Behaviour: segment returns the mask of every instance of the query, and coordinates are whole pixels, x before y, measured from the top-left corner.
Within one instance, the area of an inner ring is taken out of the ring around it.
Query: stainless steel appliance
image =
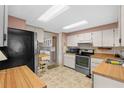
[[[79,51],[80,49],[76,47],[68,47],[68,50],[65,52],[70,53],[75,53],[75,54],[79,53]]]
[[[77,55],[76,56],[76,63],[75,67],[76,71],[78,71],[88,76],[89,78],[91,73],[90,71],[92,70],[90,70],[91,68],[91,57],[90,57],[93,53],[94,55],[94,50],[92,49],[81,49]]]
[[[37,48],[37,40],[36,33],[29,31],[27,31],[19,29],[12,28],[8,28],[8,45],[9,46],[0,48],[3,52],[4,50],[4,52],[8,59],[7,58],[6,62],[1,62],[0,65],[0,69],[5,69],[14,67],[23,65],[27,65],[32,71],[36,72],[36,68],[38,67],[36,67],[38,63],[37,63],[38,61],[36,60]]]

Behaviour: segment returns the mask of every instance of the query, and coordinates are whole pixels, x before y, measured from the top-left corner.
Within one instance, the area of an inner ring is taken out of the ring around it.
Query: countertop
[[[112,54],[106,54],[100,53],[96,53],[90,57],[94,58],[105,59],[120,59],[116,57]]]
[[[73,53],[65,53],[65,55],[74,55],[75,56],[77,54]]]
[[[119,81],[124,82],[124,67],[123,67],[120,65],[116,65],[110,64],[103,62],[97,66],[93,71],[93,74],[96,74],[106,77]]]
[[[46,54],[39,54],[36,56],[41,57],[48,57],[50,55]]]
[[[18,66],[20,67],[16,67],[8,69],[0,70],[0,88],[43,88],[47,87],[45,83],[41,80],[40,79],[37,75],[36,77],[36,74],[31,71],[27,66]]]

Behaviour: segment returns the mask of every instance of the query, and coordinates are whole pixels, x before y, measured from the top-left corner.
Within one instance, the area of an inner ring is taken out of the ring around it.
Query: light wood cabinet
[[[94,74],[93,77],[93,88],[124,88],[124,83],[119,81],[114,80],[110,78],[105,77],[100,75]]]
[[[120,32],[117,28],[115,29],[116,28],[113,29],[103,30],[90,33],[86,33],[75,35],[67,36],[67,46],[78,46],[78,43],[92,43],[94,47],[119,47],[120,45],[119,41],[120,37]],[[122,43],[123,45],[124,41],[122,38]],[[124,34],[124,32],[123,34],[122,37]]]
[[[124,5],[121,6],[121,10],[120,15],[121,13],[120,18],[120,22],[121,34],[121,46],[124,46]]]
[[[7,27],[8,29],[8,11],[7,6],[1,5],[0,6],[0,47],[7,46],[7,38],[8,32],[7,34],[8,30]]]
[[[71,68],[75,69],[75,55],[69,54],[65,54],[64,57],[64,65]]]
[[[39,42],[43,43],[44,41],[44,31],[42,29],[38,28],[36,28],[37,36],[38,43]]]
[[[109,30],[102,31],[102,46],[105,47],[113,47],[114,45],[114,34],[113,29],[109,29]]]
[[[92,33],[93,45],[95,47],[102,47],[102,31],[96,31],[98,32],[94,32]]]
[[[67,46],[78,46],[78,43],[92,43],[92,33],[82,33],[84,34],[79,34],[75,35],[67,36]]]
[[[92,33],[93,45],[95,47],[116,47],[120,46],[119,40],[120,38],[120,33],[118,29],[107,29],[109,30],[97,31]]]
[[[78,40],[77,39],[78,43],[89,43],[87,42],[92,43],[92,33],[88,32],[90,33],[87,33],[79,34],[77,38]]]
[[[78,40],[77,35],[70,35],[72,36],[67,36],[67,46],[78,46]]]
[[[114,47],[119,47],[120,45],[120,41],[119,43],[120,39],[120,33],[119,29],[114,29]]]

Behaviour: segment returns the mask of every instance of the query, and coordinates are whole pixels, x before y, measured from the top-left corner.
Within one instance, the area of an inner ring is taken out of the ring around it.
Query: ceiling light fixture
[[[82,21],[80,21],[73,24],[71,24],[67,26],[63,27],[63,29],[69,29],[77,27],[81,25],[89,24],[88,23],[88,21],[84,20]]]
[[[53,6],[47,10],[44,14],[39,17],[38,20],[45,22],[46,22],[54,18],[59,15],[65,11],[69,9],[69,6],[65,5],[55,5]]]

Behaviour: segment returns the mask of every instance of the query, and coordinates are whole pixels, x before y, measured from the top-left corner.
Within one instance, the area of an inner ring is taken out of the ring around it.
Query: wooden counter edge
[[[101,73],[95,71],[95,69],[92,71],[93,75],[95,74],[105,77],[109,78],[113,80],[120,81],[118,82],[123,82],[124,84],[124,80],[119,79],[111,77],[112,76],[105,75]],[[106,62],[102,62],[101,64],[104,63]],[[99,65],[98,64],[98,66],[99,66]]]

